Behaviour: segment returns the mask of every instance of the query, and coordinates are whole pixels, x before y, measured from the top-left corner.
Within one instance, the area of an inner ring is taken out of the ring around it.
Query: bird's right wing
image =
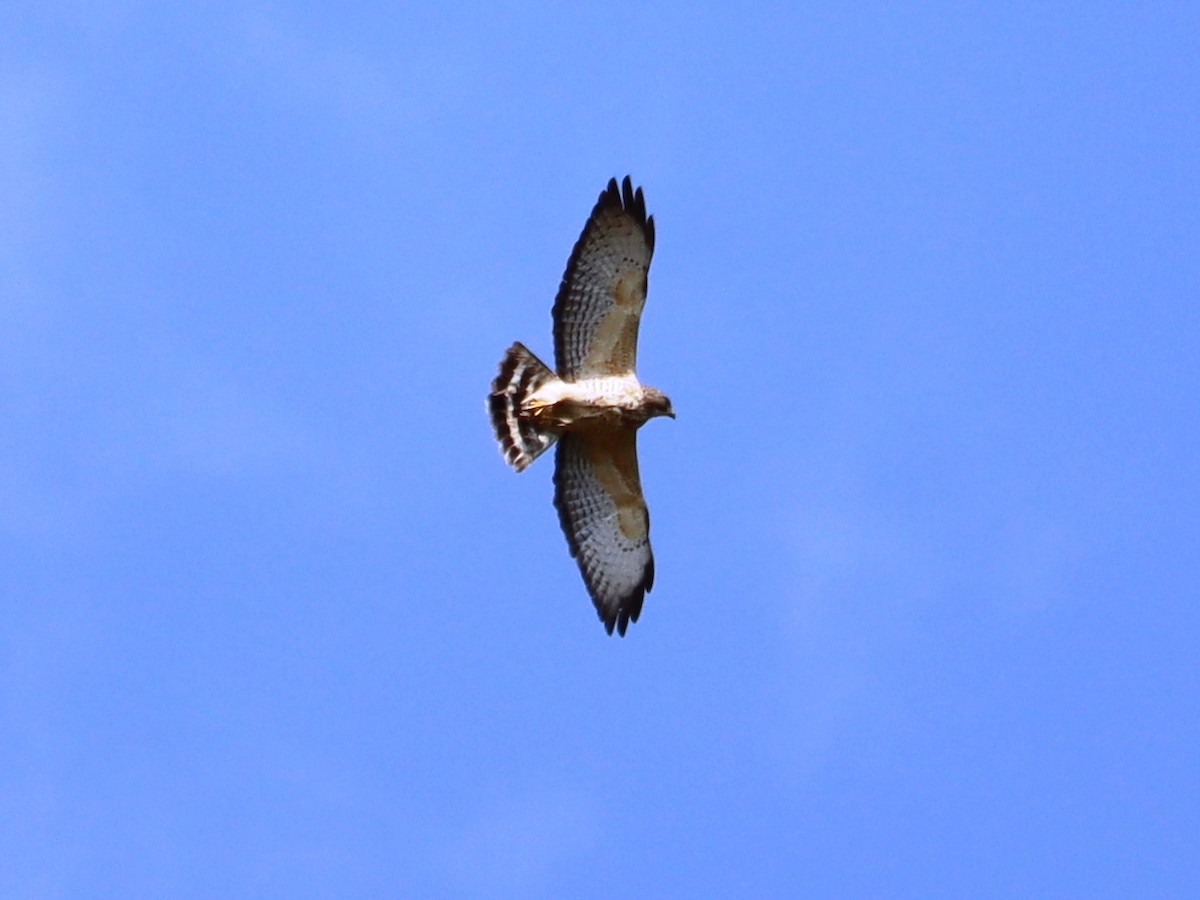
[[[635,373],[638,331],[647,291],[648,273],[654,247],[654,220],[647,216],[642,188],[634,189],[628,175],[620,188],[614,178],[602,192],[573,250],[552,310],[557,373],[567,381],[597,376]]]

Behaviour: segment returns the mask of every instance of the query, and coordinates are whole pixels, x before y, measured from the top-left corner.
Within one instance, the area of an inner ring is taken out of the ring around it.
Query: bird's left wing
[[[637,621],[646,592],[653,586],[654,562],[649,539],[649,515],[640,484],[636,450],[636,432],[633,428],[564,433],[558,443],[555,478],[555,505],[573,557],[577,559],[582,575],[601,619],[610,635],[615,627],[623,636],[630,621]]]

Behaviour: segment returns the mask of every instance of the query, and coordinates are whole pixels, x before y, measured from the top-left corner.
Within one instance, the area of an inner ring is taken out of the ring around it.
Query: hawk
[[[576,559],[599,616],[610,636],[615,628],[623,637],[630,621],[636,622],[654,579],[654,562],[649,539],[649,516],[640,481],[636,449],[636,430],[654,416],[675,416],[671,402],[660,390],[640,384],[636,374],[637,340],[655,237],[653,217],[647,217],[643,192],[626,176],[620,186],[613,178],[601,194],[571,254],[552,311],[556,366],[554,371],[519,342],[508,348],[489,393],[489,413],[505,460],[519,473],[557,442],[554,503],[572,556]]]

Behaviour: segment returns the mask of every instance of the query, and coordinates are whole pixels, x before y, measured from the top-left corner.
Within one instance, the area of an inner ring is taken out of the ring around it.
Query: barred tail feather
[[[544,384],[556,378],[555,373],[522,344],[518,341],[508,349],[500,364],[499,373],[493,382],[489,399],[489,409],[495,433],[505,459],[518,472],[522,471],[557,440],[558,432],[540,427],[534,420],[522,413],[522,402],[532,393]]]

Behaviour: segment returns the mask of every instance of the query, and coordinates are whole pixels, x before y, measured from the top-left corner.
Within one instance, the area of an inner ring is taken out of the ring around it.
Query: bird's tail
[[[558,431],[547,429],[522,411],[522,401],[541,386],[557,377],[553,371],[518,341],[508,349],[500,364],[499,373],[493,382],[489,399],[489,409],[495,433],[506,461],[518,472],[522,471],[555,442],[559,435]]]

